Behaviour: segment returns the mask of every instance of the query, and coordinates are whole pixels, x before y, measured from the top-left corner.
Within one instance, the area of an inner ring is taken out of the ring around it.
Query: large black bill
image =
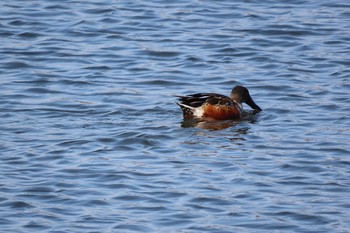
[[[245,102],[245,103],[251,107],[253,109],[261,111],[263,110],[253,101],[253,99],[249,96]]]

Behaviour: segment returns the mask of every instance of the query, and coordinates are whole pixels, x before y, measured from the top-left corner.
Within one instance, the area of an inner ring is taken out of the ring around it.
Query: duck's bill
[[[255,110],[262,111],[262,109],[255,103],[251,97],[249,97],[246,102],[246,104],[250,106],[251,108]]]

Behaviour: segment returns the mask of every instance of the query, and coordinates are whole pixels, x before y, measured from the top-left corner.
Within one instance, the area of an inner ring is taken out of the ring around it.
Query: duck
[[[178,100],[177,105],[181,108],[183,115],[184,120],[195,119],[207,121],[230,120],[238,120],[243,118],[244,114],[243,105],[241,104],[245,103],[251,107],[255,112],[263,111],[253,100],[247,88],[243,86],[235,86],[232,90],[229,97],[227,96],[215,93],[199,93],[182,96],[177,95]]]

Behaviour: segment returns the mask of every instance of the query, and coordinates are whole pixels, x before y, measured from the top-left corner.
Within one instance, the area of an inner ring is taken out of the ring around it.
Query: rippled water
[[[284,232],[350,232],[350,150],[349,146],[350,78],[350,3],[339,0],[304,1],[300,0],[272,1],[115,1],[111,0],[93,1],[27,1],[0,1],[0,128],[0,217],[1,231],[8,232]],[[264,110],[251,119],[227,124],[219,130],[215,125],[188,126],[183,124],[181,112],[173,95],[201,92],[215,92],[228,95],[233,85],[247,85],[256,103]]]

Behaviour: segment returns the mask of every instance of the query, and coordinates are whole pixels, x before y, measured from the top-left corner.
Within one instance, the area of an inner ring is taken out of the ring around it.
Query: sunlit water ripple
[[[301,0],[271,1],[128,1],[101,0],[89,1],[24,1],[14,0],[0,2],[0,94],[0,174],[0,223],[2,232],[277,232],[350,232],[350,157],[349,139],[350,85],[350,4],[345,1],[305,1]],[[227,95],[235,84],[248,87],[254,99],[264,110],[248,120],[232,122],[218,130],[217,125],[185,126],[174,95],[201,92],[215,92]]]

